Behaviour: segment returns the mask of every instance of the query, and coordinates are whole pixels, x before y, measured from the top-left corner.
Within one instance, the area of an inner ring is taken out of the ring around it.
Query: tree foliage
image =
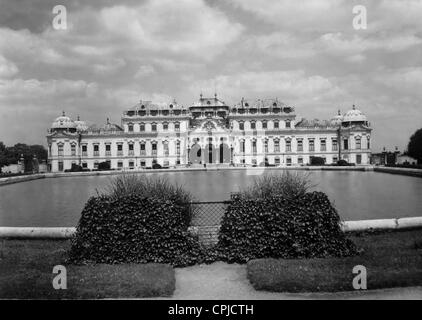
[[[33,166],[32,160],[35,155],[39,162],[43,160],[47,160],[48,156],[47,150],[41,145],[29,145],[21,143],[18,143],[13,146],[6,147],[4,143],[0,141],[0,167],[12,164],[16,164],[21,158],[23,156],[25,163],[25,171],[31,171]]]
[[[407,154],[412,157],[418,160],[418,163],[421,164],[422,162],[422,128],[418,130],[410,137],[410,140],[408,144],[408,147]]]

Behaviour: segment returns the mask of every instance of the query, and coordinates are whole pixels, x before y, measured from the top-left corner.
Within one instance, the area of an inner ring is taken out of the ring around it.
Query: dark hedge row
[[[186,218],[186,206],[178,205],[175,201],[133,194],[119,197],[102,196],[90,198],[84,207],[71,248],[69,255],[71,263],[145,263],[149,262],[166,263],[176,266],[184,266],[196,263],[201,250],[198,240],[187,231],[188,225]]]
[[[257,258],[303,258],[337,256],[348,256],[356,254],[356,246],[346,238],[340,227],[340,217],[326,195],[321,192],[311,192],[296,198],[288,199],[284,197],[276,196],[259,199],[243,199],[234,197],[233,201],[229,206],[223,219],[219,237],[218,251],[224,253],[225,261],[242,263]]]

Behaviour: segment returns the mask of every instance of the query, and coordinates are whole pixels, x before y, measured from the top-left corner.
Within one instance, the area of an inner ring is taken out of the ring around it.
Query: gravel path
[[[306,293],[300,294],[278,293],[259,291],[254,290],[247,278],[246,273],[246,266],[237,264],[229,264],[221,262],[217,262],[209,265],[200,265],[184,268],[176,268],[176,289],[171,299],[195,299],[206,300],[204,299],[219,300],[225,299],[244,300],[265,299],[269,300],[280,299],[422,299],[422,287],[400,288],[391,289],[373,290],[362,292],[328,293]]]

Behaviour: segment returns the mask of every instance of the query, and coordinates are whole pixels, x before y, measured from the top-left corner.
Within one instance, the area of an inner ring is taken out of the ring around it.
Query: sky
[[[343,113],[351,109],[353,104],[367,116],[373,128],[373,151],[397,147],[404,151],[411,134],[422,126],[422,0],[272,0],[146,0],[100,1],[0,0],[0,140],[9,145],[20,142],[46,145],[46,133],[53,120],[63,112],[75,119],[79,115],[81,119],[100,124],[110,118],[112,122],[119,123],[122,112],[142,99],[163,102],[175,101],[188,107],[198,99],[201,92],[207,97],[215,94],[230,105],[242,99],[276,98],[296,108],[297,117],[329,119],[340,109]],[[353,28],[354,5],[364,5],[367,11],[367,29]],[[65,5],[67,29],[55,29],[53,7],[58,4]]]

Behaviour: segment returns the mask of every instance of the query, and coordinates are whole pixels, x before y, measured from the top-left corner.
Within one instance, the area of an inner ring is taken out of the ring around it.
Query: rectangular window
[[[180,131],[180,124],[181,123],[177,122],[175,124],[175,131]]]
[[[76,156],[76,145],[72,144],[71,147],[71,154],[72,156]]]
[[[332,151],[338,151],[338,146],[337,139],[332,139]]]
[[[110,144],[106,144],[105,149],[106,147],[106,156],[111,156],[111,145]]]
[[[358,138],[356,140],[356,149],[360,150],[361,148],[361,140],[362,139]]]
[[[157,143],[153,143],[152,146],[152,155],[155,156],[157,155]]]
[[[343,143],[344,141],[344,150],[348,150],[348,139],[344,139]]]
[[[58,169],[60,172],[64,170],[64,166],[62,161],[61,161],[59,162],[58,163]]]
[[[239,130],[244,130],[244,122],[240,122],[239,125]]]
[[[279,153],[280,151],[280,142],[279,140],[275,140],[274,143],[274,152]]]
[[[304,158],[300,157],[298,159],[298,164],[301,164],[299,165],[303,164],[303,159]]]
[[[167,142],[165,142],[164,145],[164,154],[165,156],[169,156],[169,146]]]
[[[135,167],[134,162],[135,161],[129,161],[129,168],[132,169]]]
[[[285,124],[286,124],[286,128],[291,128],[291,121],[287,120]]]
[[[309,140],[309,151],[313,152],[314,150],[315,152],[315,144],[314,140]]]
[[[123,155],[123,146],[122,144],[118,144],[117,147],[117,155],[119,156]]]
[[[275,159],[275,165],[280,165],[280,159],[281,158],[277,157]]]
[[[145,131],[145,124],[144,123],[140,123],[140,131]]]
[[[240,151],[241,153],[245,153],[245,142],[243,139],[240,144]]]
[[[87,156],[87,145],[82,145],[82,156]]]
[[[256,155],[257,151],[257,143],[258,142],[254,141],[252,143],[253,154]]]
[[[321,151],[326,151],[326,141],[325,139],[321,139],[320,141],[321,147]]]
[[[279,122],[278,121],[274,121],[274,129],[279,129]]]
[[[129,132],[133,132],[134,131],[134,127],[133,124],[129,124],[128,126],[128,130]]]
[[[256,123],[255,122],[251,122],[250,125],[251,129],[254,130],[255,130],[256,126]]]
[[[362,162],[362,157],[359,153],[357,156],[356,154],[356,162],[357,164],[361,164]]]
[[[156,123],[152,123],[151,128],[151,129],[153,132],[157,131],[157,124]]]
[[[337,157],[333,157],[333,163],[337,163],[338,162],[338,158]]]
[[[176,146],[176,155],[179,156],[180,156],[180,141],[177,141]]]
[[[140,163],[141,167],[146,167],[146,162],[145,161],[141,161]]]
[[[291,142],[292,141],[288,140],[286,142],[286,152],[291,152]]]
[[[298,140],[297,143],[297,151],[299,152],[303,152],[303,140]]]
[[[88,168],[88,164],[85,162],[82,163],[82,168]]]
[[[123,162],[122,161],[118,161],[117,166],[119,169],[123,168]]]
[[[168,130],[168,124],[169,123],[165,122],[163,124],[163,130],[166,131]]]
[[[129,155],[134,155],[134,145],[135,144],[131,143],[128,145],[129,151]]]
[[[100,145],[96,144],[93,146],[94,150],[94,156],[99,156],[99,146]]]
[[[58,156],[63,156],[64,151],[62,150],[64,149],[63,145],[58,145]]]
[[[140,151],[141,155],[146,155],[146,146],[144,142],[141,142],[140,145]]]
[[[286,164],[287,166],[291,166],[292,164],[292,160],[289,156],[286,160]]]
[[[267,129],[267,121],[263,121],[262,123],[262,127],[263,129]]]
[[[265,140],[264,143],[264,153],[268,153],[268,140]]]

